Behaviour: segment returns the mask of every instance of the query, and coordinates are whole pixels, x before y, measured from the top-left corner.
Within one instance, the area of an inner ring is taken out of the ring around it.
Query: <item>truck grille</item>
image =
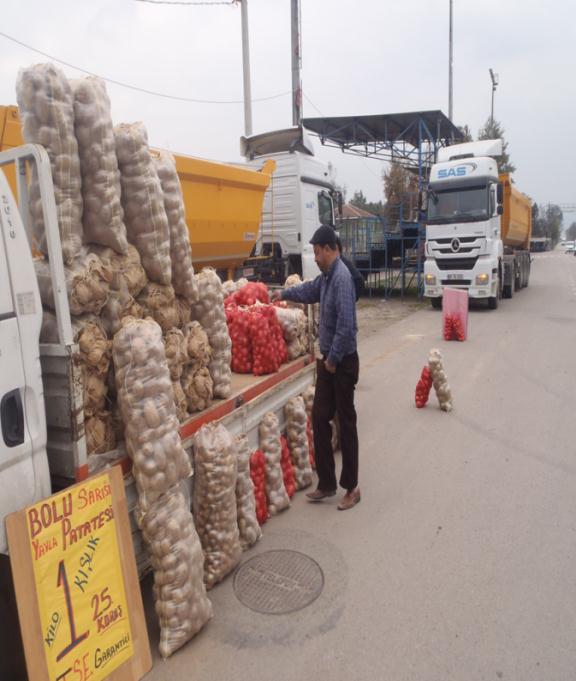
[[[451,287],[466,286],[470,286],[473,280],[470,279],[445,279],[441,280],[441,285],[446,285]]]
[[[438,268],[443,271],[450,270],[469,270],[473,269],[477,261],[478,257],[470,257],[466,258],[437,258],[435,261]]]
[[[464,244],[467,243],[473,243],[483,238],[484,237],[478,236],[458,236],[459,241]],[[449,244],[453,241],[454,237],[449,237],[445,238],[438,238],[431,240],[438,244]]]

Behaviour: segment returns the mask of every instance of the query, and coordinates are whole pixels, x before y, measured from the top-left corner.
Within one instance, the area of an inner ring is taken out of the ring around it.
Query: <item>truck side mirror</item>
[[[503,201],[503,185],[500,181],[497,186],[497,203],[502,205]]]
[[[502,205],[501,204],[497,206],[497,214],[499,215],[503,215],[504,210]]]

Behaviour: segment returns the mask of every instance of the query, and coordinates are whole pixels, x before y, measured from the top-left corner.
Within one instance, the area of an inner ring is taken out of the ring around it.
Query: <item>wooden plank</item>
[[[111,489],[111,500],[116,538],[119,554],[121,573],[118,578],[123,580],[127,613],[129,621],[134,654],[122,664],[105,677],[111,681],[138,681],[153,667],[132,541],[121,466],[115,466],[106,473]],[[28,528],[27,508],[6,517],[6,523],[12,569],[29,679],[36,681],[57,681],[50,678],[45,647],[45,633],[42,629],[34,562]],[[67,490],[72,490],[86,483],[81,483]]]

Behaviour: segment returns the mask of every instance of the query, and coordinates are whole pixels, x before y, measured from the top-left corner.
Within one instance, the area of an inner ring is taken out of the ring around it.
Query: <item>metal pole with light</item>
[[[300,126],[302,115],[302,90],[300,77],[301,61],[300,22],[300,4],[299,0],[291,0],[291,38],[292,60],[292,112],[293,126]]]
[[[453,0],[449,0],[449,119],[453,121]]]
[[[493,72],[492,68],[490,68],[489,71],[492,83],[491,111],[491,127],[494,123],[494,94],[499,81],[498,75]]]
[[[251,95],[250,65],[249,46],[248,15],[247,0],[241,0],[242,43],[243,63],[244,110],[245,134],[246,138],[252,135],[252,118]]]

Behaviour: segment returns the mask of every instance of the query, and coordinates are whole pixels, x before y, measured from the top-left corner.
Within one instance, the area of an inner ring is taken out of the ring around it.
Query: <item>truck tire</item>
[[[510,299],[514,296],[515,285],[513,280],[510,284],[503,285],[502,296],[505,299]]]
[[[441,310],[442,308],[442,297],[432,297],[434,298],[430,298],[431,305],[433,309],[437,310]]]

